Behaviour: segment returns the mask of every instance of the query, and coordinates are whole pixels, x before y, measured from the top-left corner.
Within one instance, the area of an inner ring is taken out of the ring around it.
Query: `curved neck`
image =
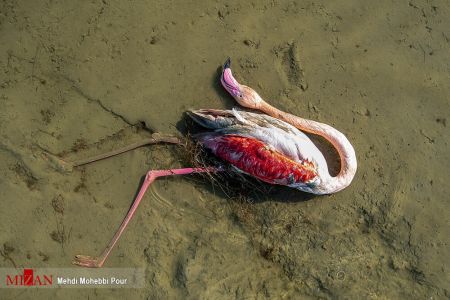
[[[301,130],[322,136],[333,145],[339,154],[341,162],[341,168],[339,174],[335,177],[330,176],[326,183],[326,188],[324,185],[324,193],[334,193],[348,186],[351,182],[355,175],[357,167],[357,162],[355,152],[353,147],[345,135],[329,125],[314,121],[305,119],[299,117],[282,111],[263,101],[258,109],[271,116],[284,121],[292,125]]]

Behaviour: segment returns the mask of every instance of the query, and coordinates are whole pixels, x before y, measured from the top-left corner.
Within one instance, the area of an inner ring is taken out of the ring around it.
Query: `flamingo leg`
[[[162,143],[181,144],[182,142],[179,138],[171,135],[164,135],[157,133],[155,133],[150,137],[137,142],[109,152],[99,154],[89,158],[81,159],[74,161],[66,161],[58,157],[47,152],[44,153],[45,159],[51,163],[56,169],[66,172],[70,172],[73,168],[84,165],[118,155],[143,146],[151,144]]]
[[[216,172],[221,170],[220,168],[210,167],[206,167],[204,168],[184,168],[180,169],[158,170],[152,170],[147,173],[144,181],[137,196],[123,221],[108,245],[99,257],[94,257],[82,255],[76,255],[73,264],[84,267],[88,267],[95,268],[102,267],[105,261],[120,237],[123,232],[134,215],[136,210],[140,203],[147,189],[154,180],[160,177],[179,175],[183,175],[195,173]]]

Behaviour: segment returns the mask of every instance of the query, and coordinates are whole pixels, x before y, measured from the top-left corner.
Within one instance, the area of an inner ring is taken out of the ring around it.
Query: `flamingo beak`
[[[221,82],[223,86],[233,97],[237,97],[241,94],[241,90],[240,85],[235,79],[232,74],[231,69],[231,61],[229,57],[224,64],[222,73],[221,78]]]

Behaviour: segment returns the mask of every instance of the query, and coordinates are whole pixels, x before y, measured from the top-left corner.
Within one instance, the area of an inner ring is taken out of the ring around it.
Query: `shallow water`
[[[107,262],[107,267],[145,267],[146,285],[144,289],[16,290],[0,289],[0,296],[44,298],[54,294],[66,298],[92,297],[107,298],[131,297],[152,299],[181,298],[295,298],[442,299],[450,296],[449,250],[449,136],[450,6],[448,1],[374,1],[269,1],[248,2],[174,1],[3,1],[0,5],[0,224],[0,267],[70,267],[73,254],[98,254],[106,245],[128,208],[147,169],[183,166],[173,146],[158,145],[141,149],[63,174],[52,168],[41,156],[43,150],[73,158],[83,157],[138,140],[147,133],[129,128],[135,124],[144,124],[148,130],[172,133],[184,131],[183,112],[191,108],[231,108],[234,104],[218,82],[218,69],[229,55],[233,60],[233,72],[240,81],[256,89],[268,102],[290,113],[327,123],[346,133],[356,150],[359,170],[351,186],[336,195],[316,197],[277,187],[253,205],[229,200],[221,190],[200,177],[163,179],[153,184],[137,214]]]

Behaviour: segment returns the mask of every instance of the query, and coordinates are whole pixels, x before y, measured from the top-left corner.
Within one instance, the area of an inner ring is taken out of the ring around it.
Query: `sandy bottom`
[[[147,170],[183,166],[175,146],[161,145],[147,147],[67,173],[58,172],[41,157],[44,150],[74,159],[109,150],[140,139],[148,131],[135,129],[138,123],[150,131],[179,134],[184,129],[183,112],[191,108],[230,108],[235,104],[218,83],[218,69],[229,55],[233,60],[233,70],[240,81],[256,89],[270,103],[291,113],[327,123],[346,133],[357,151],[359,170],[351,187],[335,195],[318,197],[277,187],[250,203],[231,200],[220,189],[201,177],[172,178],[154,182],[135,218],[106,263],[106,267],[145,267],[146,288],[126,290],[100,289],[0,290],[3,299],[19,296],[42,300],[54,295],[67,299],[91,298],[190,299],[237,299],[292,298],[441,299],[450,297],[449,230],[450,159],[448,125],[450,118],[450,30],[450,8],[447,1],[323,1],[228,1],[224,4],[207,1],[5,1],[0,4],[0,267],[70,267],[74,254],[95,255],[102,251],[125,214]],[[330,164],[336,166],[336,157],[330,153]]]

